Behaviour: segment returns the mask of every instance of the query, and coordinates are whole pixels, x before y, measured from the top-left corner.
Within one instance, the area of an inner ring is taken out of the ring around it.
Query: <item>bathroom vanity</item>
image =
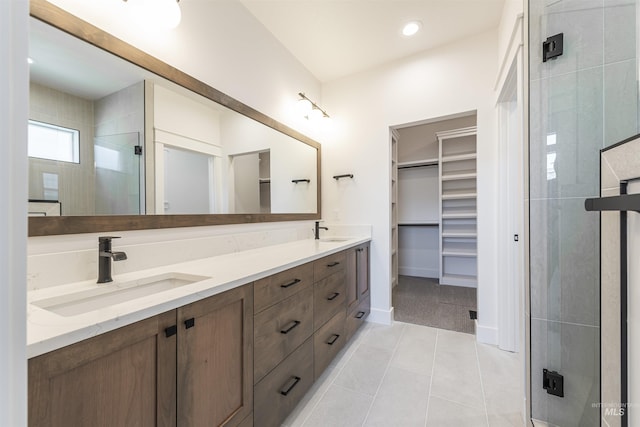
[[[206,279],[91,311],[78,313],[60,311],[60,304],[43,307],[42,301],[65,296],[55,296],[55,292],[85,291],[90,285],[86,283],[34,291],[29,294],[29,384],[29,426],[89,425],[94,426],[132,425],[193,426],[203,425],[248,426],[279,426],[335,356],[353,335],[369,313],[369,237],[321,241],[309,239],[177,264],[124,275],[134,277],[159,277],[172,270]],[[114,283],[100,286],[118,286],[118,277]]]

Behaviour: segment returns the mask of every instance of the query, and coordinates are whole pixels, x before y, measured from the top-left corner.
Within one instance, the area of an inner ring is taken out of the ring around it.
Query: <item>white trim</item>
[[[481,326],[477,319],[475,322],[476,341],[481,343],[494,345],[498,345],[498,329],[494,327]]]
[[[524,46],[524,35],[523,28],[524,14],[520,13],[517,16],[512,28],[511,36],[510,37],[507,51],[503,57],[497,76],[496,82],[494,86],[494,91],[495,91],[504,86],[504,80],[508,74],[509,69],[515,55],[514,50]]]
[[[375,308],[371,308],[370,313],[366,320],[369,322],[387,325],[392,325],[394,321],[394,308],[392,307],[388,310],[379,309]]]
[[[0,201],[0,278],[0,321],[3,327],[0,333],[0,409],[0,426],[27,426],[27,367],[26,344],[26,275],[27,227],[27,136],[29,75],[27,62],[29,20],[28,2],[21,0],[0,0],[0,83],[3,96],[0,100]]]
[[[165,144],[185,149],[221,157],[222,155],[222,151],[221,147],[210,142],[197,140],[192,138],[159,129],[160,128],[154,128],[154,142]]]
[[[399,266],[399,275],[404,276],[421,277],[437,279],[439,278],[439,272],[437,268],[429,268],[411,267],[407,267]]]

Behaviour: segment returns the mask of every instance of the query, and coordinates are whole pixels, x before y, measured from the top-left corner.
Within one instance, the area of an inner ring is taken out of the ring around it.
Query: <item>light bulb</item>
[[[177,27],[181,20],[181,11],[177,0],[130,0],[133,16],[150,29],[154,28],[168,30]]]
[[[311,111],[313,107],[311,102],[307,99],[302,99],[298,100],[296,107],[301,116],[305,117],[308,116]]]
[[[403,27],[402,32],[403,35],[409,37],[407,36],[412,36],[416,34],[420,29],[422,24],[418,21],[413,21],[408,23]]]
[[[178,0],[156,0],[152,9],[155,21],[160,28],[169,29],[177,28],[181,20],[181,10],[177,1]]]

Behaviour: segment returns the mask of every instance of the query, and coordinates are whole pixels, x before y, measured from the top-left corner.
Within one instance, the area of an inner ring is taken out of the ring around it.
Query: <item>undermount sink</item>
[[[89,312],[139,298],[204,280],[209,277],[172,272],[121,283],[116,281],[106,284],[97,285],[93,288],[50,298],[34,301],[33,305],[63,316],[72,316]]]
[[[322,238],[318,240],[321,242],[343,242],[349,240],[350,240],[350,238],[344,237],[325,237],[327,238]]]

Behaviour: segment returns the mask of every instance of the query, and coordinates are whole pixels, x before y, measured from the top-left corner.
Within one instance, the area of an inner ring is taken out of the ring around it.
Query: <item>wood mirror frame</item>
[[[284,221],[315,220],[320,219],[321,205],[321,147],[319,143],[254,109],[175,68],[159,60],[44,0],[30,0],[30,15],[35,18],[112,54],[160,76],[196,93],[310,146],[317,150],[317,213],[236,214],[166,215],[162,214],[140,215],[33,217],[28,218],[29,236],[38,236],[117,231],[235,224]]]

